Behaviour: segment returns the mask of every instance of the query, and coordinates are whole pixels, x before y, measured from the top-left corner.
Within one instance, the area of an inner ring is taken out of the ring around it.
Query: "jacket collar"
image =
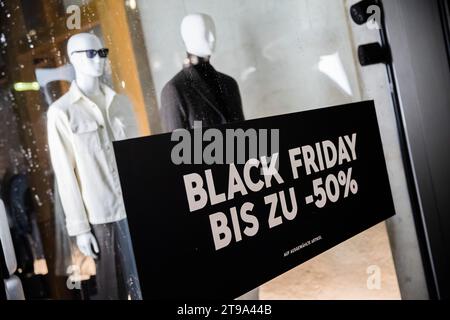
[[[84,100],[90,101],[90,99],[83,94],[76,83],[76,81],[72,81],[72,82],[71,86],[69,90],[70,100],[71,104],[72,104],[82,99],[86,99]],[[105,95],[106,103],[108,108],[111,104],[113,99],[116,94],[116,92],[106,85],[101,83],[101,88]]]

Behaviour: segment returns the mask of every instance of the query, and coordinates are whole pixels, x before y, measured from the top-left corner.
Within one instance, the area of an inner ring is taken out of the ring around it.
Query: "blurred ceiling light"
[[[137,6],[136,0],[127,0],[126,3],[129,8],[133,10],[135,10]]]
[[[18,92],[29,91],[38,91],[40,90],[40,86],[38,82],[18,82],[14,84],[14,90]]]
[[[343,65],[338,53],[337,52],[331,55],[321,56],[318,66],[318,69],[332,80],[346,93],[350,96],[352,96],[352,90],[347,76]]]

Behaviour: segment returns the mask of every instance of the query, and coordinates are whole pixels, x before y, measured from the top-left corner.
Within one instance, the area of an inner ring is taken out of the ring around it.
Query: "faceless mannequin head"
[[[211,56],[214,51],[215,43],[215,26],[211,17],[205,14],[198,13],[187,15],[183,20],[181,26],[181,34],[188,53],[204,58]]]
[[[97,53],[92,59],[88,57],[85,52],[77,52],[75,51],[94,50],[98,50],[103,48],[102,44],[99,38],[93,34],[87,33],[80,33],[72,36],[69,40],[67,46],[67,50],[69,58],[76,72],[77,76],[98,77],[103,76],[105,62],[105,58],[101,58]]]

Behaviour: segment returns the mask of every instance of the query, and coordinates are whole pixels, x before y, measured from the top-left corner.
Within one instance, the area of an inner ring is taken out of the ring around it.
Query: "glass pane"
[[[361,97],[358,85],[352,44],[347,23],[348,18],[342,1],[289,1],[283,2],[265,1],[227,1],[222,3],[202,1],[138,1],[144,36],[152,69],[156,92],[160,92],[167,81],[182,68],[186,52],[179,29],[183,17],[189,12],[204,12],[213,17],[216,27],[216,49],[211,58],[212,64],[220,71],[233,76],[238,81],[242,96],[246,118],[255,118],[304,110],[321,106],[359,101]],[[168,20],[161,12],[172,15]]]
[[[296,1],[257,0],[251,1],[138,1],[140,16],[157,99],[161,109],[161,93],[164,87],[183,67],[187,49],[180,33],[180,23],[188,13],[203,12],[214,18],[216,33],[215,50],[211,57],[211,63],[217,70],[233,77],[238,83],[242,98],[245,118],[250,119],[318,108],[338,104],[360,101],[364,95],[359,77],[353,35],[350,29],[350,18],[345,1]],[[399,299],[400,295],[385,225],[381,224],[314,259],[261,287],[259,293],[260,299]],[[379,289],[371,288],[368,282],[371,274],[381,272],[383,281]],[[248,296],[255,297],[255,291]]]
[[[236,81],[245,120],[376,98],[385,147],[392,156],[388,160],[397,207],[406,211],[410,209],[397,140],[388,138],[396,131],[394,114],[387,111],[390,107],[388,84],[382,66],[370,70],[370,76],[363,72],[357,61],[355,39],[373,39],[377,31],[352,26],[348,9],[352,1],[336,0],[190,0],[129,0],[109,2],[105,0],[82,0],[28,1],[12,0],[1,3],[0,23],[0,165],[1,197],[6,205],[18,261],[18,272],[28,299],[81,299],[108,298],[137,299],[141,297],[124,215],[110,213],[122,206],[120,189],[117,185],[114,156],[109,149],[112,141],[132,137],[115,127],[115,115],[108,114],[101,106],[108,104],[107,93],[113,91],[125,99],[135,120],[133,128],[142,136],[169,131],[178,115],[164,109],[173,103],[170,94],[164,98],[163,90],[182,70],[200,68],[200,78],[210,86],[219,108],[227,104],[210,74],[220,71],[230,84]],[[315,299],[378,298],[399,299],[400,295],[385,225],[381,224],[251,292],[248,297],[267,299]],[[110,169],[102,182],[94,185],[78,161],[92,164],[94,155],[101,154],[105,166],[88,174],[100,175]],[[197,20],[182,27],[182,21],[188,15],[201,12],[207,33],[206,45],[195,41]],[[96,106],[95,121],[88,121],[74,108],[64,109],[67,104],[75,105],[73,93],[76,98]],[[89,70],[91,59],[100,59],[105,66],[95,75]],[[70,129],[58,112],[49,112],[55,106],[71,114]],[[68,40],[80,33],[94,35],[79,38],[68,52]],[[104,193],[97,198],[83,193],[86,189]],[[239,120],[231,113],[222,115],[227,122]],[[91,253],[96,249],[95,243],[100,247],[100,258],[94,259]],[[82,141],[90,147],[81,152],[77,141]],[[102,48],[109,48],[108,57],[100,57]],[[76,140],[63,139],[65,130]],[[60,161],[59,154],[65,154],[67,163]],[[86,78],[95,78],[95,83],[86,84]],[[209,125],[221,124],[208,117]],[[117,279],[111,287],[106,284],[110,279]],[[74,151],[66,154],[68,144]],[[379,275],[382,282],[373,281]],[[201,56],[198,52],[212,51]],[[191,127],[190,120],[183,123]]]

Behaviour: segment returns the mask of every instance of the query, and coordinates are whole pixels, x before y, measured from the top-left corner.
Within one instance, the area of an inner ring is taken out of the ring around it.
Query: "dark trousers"
[[[97,293],[90,298],[94,300],[137,300],[142,299],[135,261],[131,243],[127,220],[125,219],[120,221],[111,223],[104,224],[92,225],[92,230],[98,242],[100,252],[96,261],[96,281]]]

